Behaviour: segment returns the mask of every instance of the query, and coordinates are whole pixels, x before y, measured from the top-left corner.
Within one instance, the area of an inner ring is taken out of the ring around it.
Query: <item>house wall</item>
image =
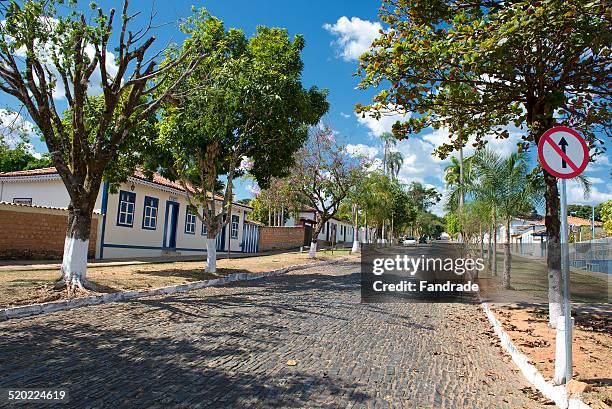
[[[262,226],[260,228],[259,243],[259,250],[262,251],[282,249],[289,249],[301,247],[303,245],[305,230],[304,226],[296,226],[276,227]]]
[[[174,254],[187,255],[204,255],[206,251],[206,241],[208,236],[202,234],[202,222],[196,218],[196,225],[194,234],[186,233],[186,218],[188,203],[187,198],[179,192],[167,191],[134,181],[129,181],[120,186],[117,193],[109,194],[106,211],[106,220],[102,258],[149,257],[154,257],[166,254],[170,251]],[[135,193],[135,206],[133,223],[131,227],[119,225],[118,219],[120,191]],[[166,213],[168,202],[175,202],[179,204],[176,231],[176,249],[164,248],[164,232],[171,227],[166,225]],[[246,209],[239,206],[234,206],[231,214],[239,216],[238,238],[230,238],[231,222],[226,226],[225,249],[228,249],[228,239],[231,244],[231,251],[240,253],[243,234],[244,220]],[[146,196],[158,199],[157,224],[154,230],[143,228],[144,202]],[[133,184],[134,190],[130,190]]]
[[[27,206],[17,206],[6,204],[0,204],[0,253],[0,259],[62,259],[68,219],[68,210],[56,209],[44,209]],[[98,215],[94,213],[92,221],[88,257],[92,259],[95,255],[98,220]]]
[[[331,240],[331,232],[332,226],[336,226],[336,239],[337,243],[353,242],[353,233],[354,227],[351,223],[334,219],[330,219],[321,230],[317,238],[319,240],[326,242]],[[300,218],[312,220],[316,220],[316,216],[314,212],[300,212]],[[346,230],[340,228],[344,226]]]
[[[18,181],[4,181],[0,180],[0,201],[12,203],[15,198],[32,198],[32,205],[67,208],[70,202],[70,198],[61,178],[55,175],[51,177],[29,178],[25,177]],[[101,194],[99,194],[94,209],[96,211],[100,211],[101,205]]]

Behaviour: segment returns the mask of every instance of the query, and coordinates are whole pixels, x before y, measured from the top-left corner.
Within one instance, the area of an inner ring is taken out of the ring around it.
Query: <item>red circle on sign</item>
[[[542,166],[547,172],[556,177],[564,179],[571,179],[581,174],[584,170],[589,162],[588,147],[583,139],[577,131],[564,126],[557,126],[546,131],[541,137],[538,144],[538,153],[539,161]],[[558,132],[565,132],[570,134],[576,138],[580,143],[584,153],[582,162],[577,169],[570,173],[560,173],[556,171],[545,161],[543,151],[545,143],[549,140],[554,143],[550,138],[551,135]]]

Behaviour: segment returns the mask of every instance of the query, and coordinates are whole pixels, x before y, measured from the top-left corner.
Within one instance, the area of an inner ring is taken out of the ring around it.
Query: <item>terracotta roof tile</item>
[[[0,172],[0,177],[10,177],[29,176],[44,175],[53,174],[57,173],[55,167],[47,167],[45,168],[35,169],[10,172]]]

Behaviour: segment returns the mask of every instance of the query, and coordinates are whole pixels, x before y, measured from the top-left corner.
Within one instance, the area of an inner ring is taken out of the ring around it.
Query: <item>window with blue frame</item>
[[[185,233],[188,234],[195,234],[196,226],[196,217],[197,219],[196,213],[197,209],[193,206],[188,206],[186,212],[185,229]]]
[[[202,225],[201,234],[205,236],[206,234],[207,236],[207,227],[205,223],[202,223]]]
[[[145,196],[144,201],[144,205],[142,227],[144,229],[151,230],[155,230],[157,225],[159,199],[153,197]]]
[[[238,238],[239,220],[239,216],[237,215],[232,215],[231,228],[231,237],[232,239],[236,239]]]
[[[119,194],[119,202],[117,220],[117,226],[133,227],[134,220],[135,204],[136,194],[132,192],[120,191]]]

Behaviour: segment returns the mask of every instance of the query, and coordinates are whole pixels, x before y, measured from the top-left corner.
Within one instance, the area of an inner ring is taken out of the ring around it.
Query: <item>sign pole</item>
[[[565,354],[566,366],[565,383],[567,384],[571,379],[573,374],[572,355],[572,334],[573,330],[571,317],[569,260],[567,210],[566,179],[561,179],[560,199],[561,211],[560,217],[561,221],[561,264],[563,284],[563,302],[565,329],[564,333],[565,337]]]

